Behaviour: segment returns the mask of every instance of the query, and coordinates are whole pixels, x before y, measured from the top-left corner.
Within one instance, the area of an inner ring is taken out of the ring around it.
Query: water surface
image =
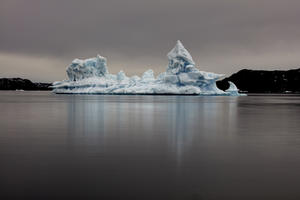
[[[155,200],[176,199],[286,199],[300,199],[300,96],[258,96],[234,97],[163,96],[58,95],[48,92],[0,92],[0,195],[1,199],[24,199],[24,197],[34,199],[151,199]]]

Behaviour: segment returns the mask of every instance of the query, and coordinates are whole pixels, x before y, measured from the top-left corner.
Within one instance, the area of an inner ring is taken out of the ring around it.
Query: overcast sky
[[[93,57],[97,54],[107,57],[109,71],[113,73],[123,70],[129,75],[140,74],[147,69],[152,68],[156,74],[165,70],[168,62],[166,56],[168,52],[175,44],[177,39],[181,40],[185,47],[189,50],[199,69],[212,72],[230,74],[243,68],[262,69],[287,69],[300,67],[300,0],[295,0],[0,0],[0,77],[18,77],[29,78],[35,81],[54,81],[66,78],[65,68],[75,58],[84,58]]]

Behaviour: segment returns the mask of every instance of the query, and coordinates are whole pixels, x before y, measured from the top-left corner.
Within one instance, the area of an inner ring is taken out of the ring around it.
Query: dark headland
[[[0,78],[0,90],[27,90],[32,91],[37,90],[41,91],[46,90],[53,90],[50,88],[51,84],[52,83],[45,83],[33,82],[27,79],[17,78]]]
[[[256,70],[244,69],[239,71],[224,79],[217,82],[218,89],[226,90],[229,86],[228,81],[233,82],[242,92],[249,93],[300,93],[300,68],[285,71],[283,70],[266,71],[264,70]],[[52,90],[51,83],[47,83],[33,82],[27,79],[17,78],[0,78],[0,90],[22,90],[37,91]]]
[[[241,70],[222,80],[217,82],[217,87],[225,91],[229,86],[228,81],[232,82],[238,87],[240,91],[247,93],[300,93],[300,68],[298,69],[294,69],[285,71],[281,70],[268,71],[262,70],[255,70],[245,69]]]

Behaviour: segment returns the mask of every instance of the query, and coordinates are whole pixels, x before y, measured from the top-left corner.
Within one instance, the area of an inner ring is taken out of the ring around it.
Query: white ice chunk
[[[142,76],[142,79],[145,80],[154,80],[155,79],[153,70],[152,69],[148,69],[150,70],[145,71]]]
[[[117,75],[117,79],[118,81],[122,81],[128,79],[128,78],[124,72],[122,71],[120,71]]]
[[[230,93],[230,95],[234,96],[238,96],[239,94],[239,90],[233,82],[229,81],[228,82],[230,86],[229,87],[225,92]]]
[[[177,75],[165,75],[164,80],[166,83],[177,84],[179,81],[179,79]]]
[[[99,77],[103,76],[108,73],[108,72],[106,64],[106,58],[103,57],[99,55],[96,56],[98,57],[83,60],[77,59],[73,60],[71,64],[67,69],[67,74],[69,78],[69,80],[74,81],[75,81],[91,77]]]

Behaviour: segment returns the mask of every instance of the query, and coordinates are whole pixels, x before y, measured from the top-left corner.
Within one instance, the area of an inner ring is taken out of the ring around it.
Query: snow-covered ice
[[[71,94],[75,93],[82,94],[166,94],[189,95],[218,95],[239,96],[238,90],[234,83],[230,82],[230,87],[225,91],[218,89],[216,85],[216,81],[224,77],[224,75],[201,71],[197,69],[191,55],[184,47],[180,41],[177,41],[176,46],[167,54],[169,62],[166,72],[164,72],[155,77],[153,70],[150,69],[143,73],[141,77],[135,75],[131,77],[126,76],[125,72],[121,71],[115,75],[108,72],[106,58],[99,55],[96,57],[83,60],[76,59],[68,66],[67,70],[68,80],[61,81],[53,83],[53,92],[58,93],[67,93]]]

